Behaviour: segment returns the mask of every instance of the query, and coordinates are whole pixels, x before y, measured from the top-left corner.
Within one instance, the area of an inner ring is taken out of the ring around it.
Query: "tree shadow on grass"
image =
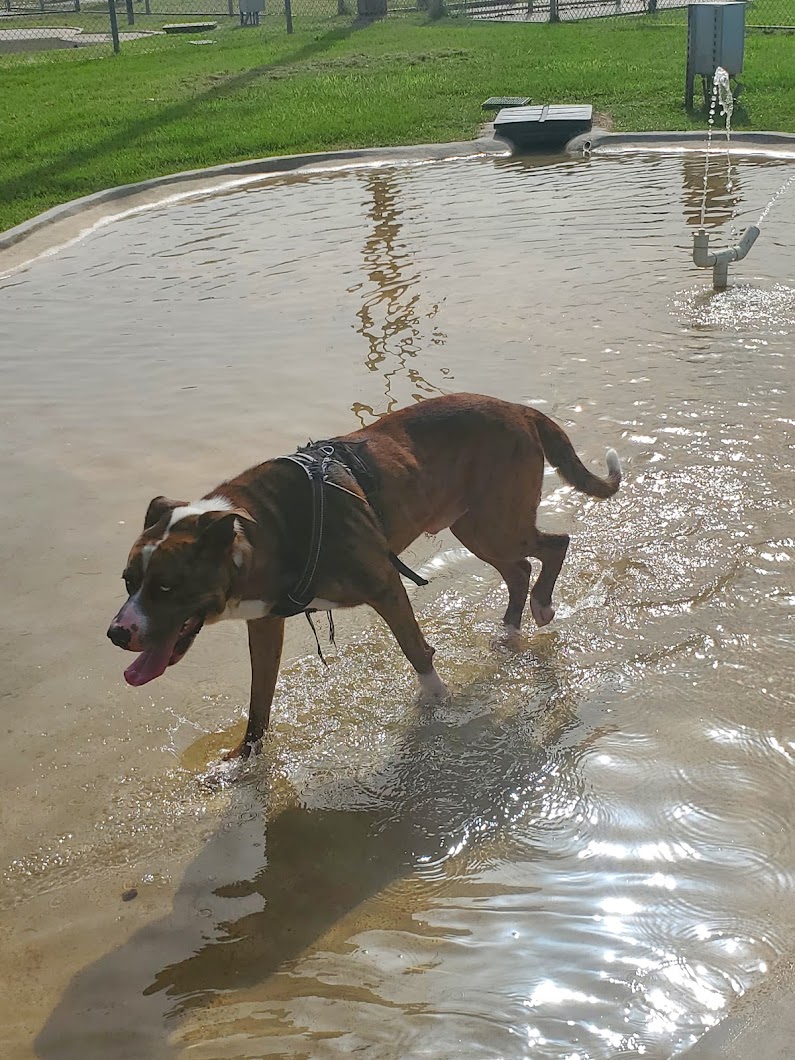
[[[0,181],[0,198],[8,204],[18,197],[30,198],[31,189],[48,182],[58,175],[121,149],[128,149],[142,138],[171,124],[182,121],[207,104],[236,94],[270,73],[310,59],[327,51],[334,45],[349,38],[353,33],[370,25],[373,20],[357,19],[348,26],[330,30],[317,39],[269,63],[257,66],[225,78],[191,97],[151,114],[116,127],[104,140],[64,151],[39,164],[34,165],[9,180]]]

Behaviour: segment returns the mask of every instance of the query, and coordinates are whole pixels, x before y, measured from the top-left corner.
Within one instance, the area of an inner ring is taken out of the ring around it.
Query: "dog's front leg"
[[[248,723],[245,735],[241,743],[225,756],[227,760],[238,757],[245,758],[258,750],[258,745],[269,723],[270,714],[281,658],[284,636],[284,618],[266,616],[260,619],[247,621],[251,667],[251,691]]]
[[[444,698],[449,694],[447,688],[435,670],[433,663],[434,650],[426,641],[420,629],[404,587],[397,574],[394,579],[390,579],[390,588],[377,598],[371,601],[371,605],[388,624],[403,652],[416,671],[423,693],[434,698]]]

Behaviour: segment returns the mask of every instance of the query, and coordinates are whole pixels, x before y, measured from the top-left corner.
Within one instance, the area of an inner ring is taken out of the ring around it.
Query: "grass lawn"
[[[343,16],[309,24],[297,17],[295,35],[287,37],[279,20],[268,18],[259,29],[242,29],[225,19],[211,35],[218,43],[197,48],[185,37],[157,37],[124,44],[118,57],[105,48],[84,53],[46,52],[27,57],[0,55],[0,231],[53,205],[96,190],[171,172],[252,157],[346,147],[445,141],[473,137],[483,119],[480,103],[491,94],[526,94],[538,102],[590,102],[622,130],[674,129],[705,125],[703,116],[688,117],[682,105],[686,34],[681,14],[657,24],[647,19],[606,20],[553,25],[486,24],[455,18],[432,21],[420,14],[396,17],[359,27]],[[791,36],[748,35],[742,107],[737,123],[750,128],[795,131],[795,42]],[[50,25],[80,24],[80,16],[53,16]]]

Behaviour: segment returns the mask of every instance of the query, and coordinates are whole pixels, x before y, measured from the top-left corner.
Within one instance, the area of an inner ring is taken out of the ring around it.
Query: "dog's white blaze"
[[[148,619],[142,609],[139,590],[129,599],[120,612],[118,617],[123,619],[122,624],[129,626],[134,624],[138,627],[137,632],[139,636],[145,637],[148,630]]]
[[[165,534],[180,520],[192,515],[199,515],[214,511],[231,511],[234,507],[233,503],[227,498],[220,495],[215,495],[208,498],[201,499],[184,506],[178,507],[173,510]]]
[[[222,614],[219,617],[218,621],[229,620],[256,620],[264,617],[269,613],[271,605],[269,603],[259,600],[240,600],[240,601],[229,603]]]
[[[154,543],[146,545],[142,548],[141,556],[142,562],[142,566],[144,573],[145,573],[149,564],[152,554],[162,539],[162,538]]]
[[[231,511],[235,507],[228,498],[218,495],[208,498],[201,499],[173,509],[168,524],[164,533],[156,542],[143,546],[141,555],[143,570],[145,574],[151,558],[152,554],[165,539],[175,524],[181,520],[191,515],[199,515],[212,511]],[[243,558],[236,548],[234,561],[238,567],[242,566]],[[241,532],[242,528],[239,520],[235,520],[235,532]]]
[[[445,698],[449,695],[449,691],[447,687],[439,676],[434,667],[427,673],[417,675],[423,693],[434,698]]]

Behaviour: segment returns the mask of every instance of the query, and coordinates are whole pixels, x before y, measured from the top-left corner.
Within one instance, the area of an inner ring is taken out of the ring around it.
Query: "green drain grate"
[[[530,103],[530,97],[508,96],[498,97],[491,97],[482,103],[482,109],[487,110],[497,110],[508,107],[515,107],[524,106]]]

